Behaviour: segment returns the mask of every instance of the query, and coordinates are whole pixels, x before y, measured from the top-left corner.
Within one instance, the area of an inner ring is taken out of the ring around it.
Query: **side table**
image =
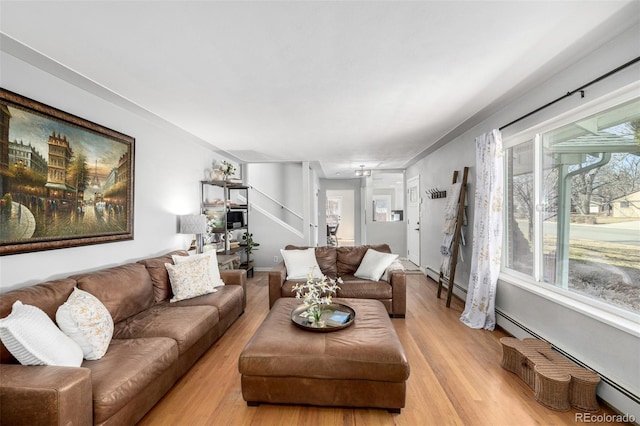
[[[240,266],[241,269],[245,269],[247,272],[247,277],[253,277],[254,268],[253,265],[253,261],[251,261],[247,263],[242,263]]]

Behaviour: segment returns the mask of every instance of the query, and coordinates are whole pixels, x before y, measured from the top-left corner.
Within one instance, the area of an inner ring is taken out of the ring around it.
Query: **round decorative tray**
[[[297,326],[305,330],[316,332],[329,332],[341,330],[346,328],[353,324],[356,315],[354,310],[350,307],[346,305],[338,303],[333,303],[326,306],[325,310],[322,315],[320,324],[316,324],[303,315],[307,309],[303,304],[293,309],[291,313],[291,321]]]

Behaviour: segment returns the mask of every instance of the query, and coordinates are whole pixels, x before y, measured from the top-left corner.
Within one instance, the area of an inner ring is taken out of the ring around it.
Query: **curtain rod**
[[[518,118],[499,128],[500,131],[554,104],[566,98],[571,96],[576,93],[580,92],[582,98],[585,96],[584,89],[616,73],[640,61],[640,57],[636,57],[628,62],[602,75],[591,81],[572,91],[567,92],[566,94],[534,110]]]

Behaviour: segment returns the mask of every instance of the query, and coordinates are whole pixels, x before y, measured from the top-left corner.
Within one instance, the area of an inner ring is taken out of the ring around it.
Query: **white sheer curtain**
[[[491,330],[495,329],[495,299],[497,279],[500,271],[502,241],[503,203],[503,165],[502,138],[499,130],[494,130],[476,138],[476,164],[475,201],[471,269],[465,309],[460,319],[464,323],[470,327]]]

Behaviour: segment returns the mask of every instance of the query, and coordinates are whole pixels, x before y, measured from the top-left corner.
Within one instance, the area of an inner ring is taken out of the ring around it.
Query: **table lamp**
[[[193,234],[196,242],[196,253],[202,253],[202,240],[201,235],[206,232],[207,225],[206,216],[202,215],[184,215],[180,217],[180,233],[185,234]]]

